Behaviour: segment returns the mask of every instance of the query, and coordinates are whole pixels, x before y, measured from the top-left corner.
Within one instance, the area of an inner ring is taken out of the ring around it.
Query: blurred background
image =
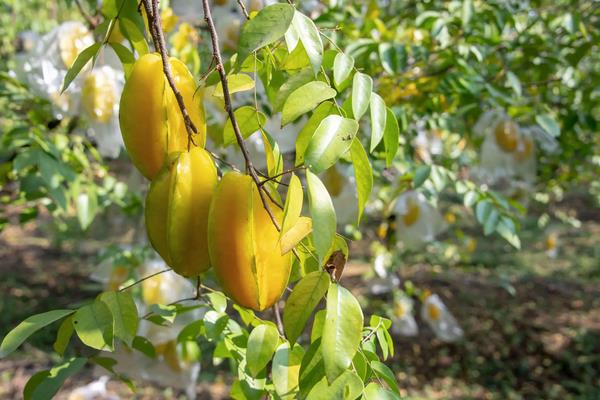
[[[355,178],[348,162],[329,169],[321,177],[333,197],[340,231],[350,242],[350,257],[341,281],[357,295],[367,314],[375,312],[390,317],[396,353],[385,362],[395,372],[403,397],[417,399],[600,399],[600,80],[600,61],[597,50],[600,28],[600,2],[577,0],[295,1],[326,36],[325,49],[342,49],[354,57],[356,67],[374,77],[374,86],[399,120],[400,148],[394,160],[373,158],[374,188],[360,226],[356,226]],[[132,21],[111,26],[110,13],[115,1],[67,0],[1,0],[0,15],[0,337],[31,314],[76,304],[165,267],[148,243],[143,223],[144,178],[133,168],[122,145],[118,121],[120,95],[125,79],[119,46],[137,49],[122,33]],[[137,390],[134,395],[125,383],[90,368],[68,380],[57,399],[176,399],[195,393],[202,399],[228,399],[232,371],[215,356],[212,344],[202,342],[189,359],[173,346],[177,330],[154,332],[147,326],[146,334],[162,345],[158,364],[120,352],[123,371],[135,369]],[[210,63],[209,41],[199,0],[161,1],[162,19],[170,53],[184,61],[198,80],[204,79]],[[0,398],[19,398],[29,377],[59,359],[52,351],[58,325],[36,333],[18,353],[0,361]],[[265,128],[275,138],[286,161],[293,163],[296,138],[305,120],[280,128],[280,114],[270,105],[276,96],[257,81],[256,97],[267,118]],[[177,275],[163,274],[134,289],[140,307],[193,293],[193,284]],[[234,55],[244,16],[236,0],[214,0],[212,6],[222,48],[227,56]],[[208,147],[234,165],[243,166],[240,151],[223,144],[224,113],[220,101],[207,95]],[[61,95],[63,81],[78,54],[97,38],[107,39],[92,69],[85,69]],[[267,166],[260,133],[247,139],[258,168]],[[254,0],[244,2],[250,14],[273,2]],[[254,95],[235,94],[236,107],[253,102]]]

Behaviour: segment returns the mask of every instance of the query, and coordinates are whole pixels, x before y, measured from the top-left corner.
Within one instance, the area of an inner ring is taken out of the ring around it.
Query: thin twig
[[[120,289],[119,288],[119,292],[125,291],[126,290],[146,280],[158,275],[166,272],[171,271],[171,268],[167,268],[167,269],[162,270],[145,277],[142,278],[137,281],[136,281],[131,284]]]
[[[282,176],[292,173],[301,169],[305,169],[306,167],[302,165],[295,167],[284,171],[275,175],[269,177],[261,182],[261,186],[265,184],[265,183],[276,179]],[[277,182],[280,183],[281,185],[281,182]]]
[[[80,0],[75,0],[75,3],[80,13],[86,21],[92,30],[96,28],[98,24],[98,21],[89,14],[86,12],[81,3]]]
[[[177,88],[172,74],[164,35],[162,28],[161,19],[159,8],[159,0],[152,0],[152,17],[147,11],[149,25],[153,25],[155,29],[151,33],[156,36],[156,41],[163,65],[163,70],[169,84],[174,94],[182,114],[188,135],[188,150],[193,142],[193,134],[198,133],[198,131],[191,119],[186,108],[183,97]],[[145,4],[146,10],[148,10],[148,0],[143,0]]]
[[[242,12],[246,18],[247,19],[249,20],[250,18],[246,8],[244,4],[243,0],[237,0],[237,2],[239,5],[242,11]]]
[[[273,306],[273,308],[275,316],[278,329],[281,336],[285,338],[285,333],[280,311],[279,304],[276,302]]]

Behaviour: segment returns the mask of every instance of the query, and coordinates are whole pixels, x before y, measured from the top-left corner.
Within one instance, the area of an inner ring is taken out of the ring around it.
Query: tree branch
[[[172,268],[168,268],[154,273],[150,275],[144,277],[136,281],[131,284],[120,289],[119,288],[119,292],[125,291],[126,290],[144,281],[153,277],[172,270],[170,269]]]
[[[223,90],[225,109],[230,119],[236,138],[236,140],[242,152],[245,161],[247,173],[251,176],[257,187],[263,206],[277,230],[280,231],[281,227],[273,214],[266,198],[264,189],[253,165],[238,124],[232,105],[231,98],[227,78],[222,59],[218,42],[218,37],[212,16],[208,0],[202,0],[203,8],[206,22],[208,26],[213,49],[213,56],[216,63],[216,68],[219,74]]]
[[[163,31],[161,21],[159,6],[159,0],[151,0],[152,4],[150,6],[150,0],[142,0],[146,9],[149,26],[153,26],[154,29],[150,29],[156,46],[158,46],[157,50],[160,54],[163,66],[163,70],[169,84],[174,94],[182,114],[187,132],[188,136],[188,150],[193,142],[193,134],[199,132],[191,120],[187,110],[182,96],[175,84],[171,69]],[[151,14],[147,11],[151,8]]]

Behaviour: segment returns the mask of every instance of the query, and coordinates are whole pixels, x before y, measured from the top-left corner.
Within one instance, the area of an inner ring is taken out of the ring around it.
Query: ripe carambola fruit
[[[243,306],[259,311],[263,310],[271,306],[279,299],[286,287],[291,269],[291,253],[281,254],[279,246],[279,234],[263,205],[257,187],[250,176],[234,172],[230,172],[224,175],[213,196],[209,217],[208,233],[209,251],[212,265],[223,289],[234,301]],[[282,212],[272,201],[268,200],[271,211],[280,224],[282,220]]]
[[[184,152],[173,155],[174,160],[167,163],[151,183],[146,199],[145,219],[148,236],[152,245],[170,267],[177,273],[186,277],[194,277],[207,270],[210,266],[207,237],[208,216],[211,199],[217,183],[217,171],[210,154],[202,148],[194,147],[188,152]]]
[[[519,129],[517,125],[513,122],[509,120],[505,120],[498,123],[495,128],[494,132],[496,141],[498,145],[503,151],[508,152],[513,152],[517,147],[519,139]]]
[[[136,167],[147,179],[152,179],[160,169],[170,153],[187,149],[188,138],[182,114],[173,92],[164,75],[161,57],[156,52],[140,57],[135,63],[123,90],[120,103],[120,127],[126,149]],[[169,61],[176,87],[182,95],[187,111],[199,133],[193,135],[194,144],[204,147],[206,133],[205,119],[201,93],[196,91],[197,87],[191,74],[183,62],[171,57]]]

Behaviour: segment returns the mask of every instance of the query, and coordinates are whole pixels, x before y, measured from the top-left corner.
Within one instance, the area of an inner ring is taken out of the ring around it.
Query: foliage
[[[347,240],[337,232],[339,226],[356,238],[362,233],[356,228],[361,220],[382,221],[389,228],[378,236],[384,252],[400,258],[411,249],[395,246],[397,232],[391,225],[409,227],[420,214],[409,214],[415,203],[422,213],[442,198],[468,209],[484,235],[497,234],[516,249],[522,245],[519,236],[520,220],[526,210],[515,192],[507,192],[479,180],[473,168],[483,141],[475,123],[487,110],[504,109],[508,117],[523,125],[538,125],[548,143],[558,142],[560,153],[537,152],[541,192],[592,181],[598,172],[597,4],[588,2],[533,2],[518,5],[477,1],[337,1],[312,18],[311,11],[280,2],[252,12],[241,28],[237,47],[224,60],[229,91],[213,67],[216,61],[206,32],[181,29],[170,36],[172,51],[193,71],[205,103],[219,108],[208,116],[207,144],[222,174],[237,167],[221,157],[258,137],[257,171],[259,193],[262,189],[283,210],[278,245],[271,251],[294,252],[289,293],[271,311],[257,313],[236,304],[219,290],[211,270],[197,279],[194,297],[163,301],[145,299],[145,315],[135,300],[153,278],[126,268],[126,277],[88,303],[67,310],[55,310],[28,318],[4,338],[0,350],[3,357],[16,350],[37,329],[62,319],[54,348],[63,360],[55,368],[34,375],[24,390],[26,399],[54,394],[68,375],[76,373],[87,363],[100,365],[118,378],[129,381],[113,368],[118,362],[100,351],[117,353],[121,347],[154,359],[160,355],[166,360],[166,350],[139,333],[140,325],[173,326],[181,318],[193,319],[178,332],[176,346],[190,342],[211,343],[213,364],[228,361],[237,380],[231,389],[231,397],[242,398],[400,398],[395,373],[383,362],[395,353],[390,331],[393,322],[381,315],[365,315],[365,305],[339,281],[349,254]],[[1,74],[2,119],[5,130],[0,142],[0,180],[3,182],[3,203],[22,206],[20,223],[36,218],[42,205],[52,216],[60,231],[74,237],[86,231],[98,216],[114,204],[134,217],[140,214],[140,195],[111,173],[108,164],[85,135],[76,134],[79,115],[56,118],[49,104],[33,95],[10,74]],[[156,35],[135,1],[105,1],[92,17],[94,43],[82,50],[64,76],[62,90],[68,92],[105,51],[119,58],[125,79],[130,79],[134,63],[156,45]],[[346,167],[352,177],[355,215],[350,223],[341,218],[330,179],[333,170]],[[441,152],[421,153],[416,141],[420,131],[437,132],[445,140]],[[284,149],[284,138],[274,134],[296,126],[295,157]],[[440,301],[437,312],[426,309],[433,324],[443,312],[442,321],[457,323]],[[412,294],[426,305],[438,297],[416,290]],[[67,346],[75,334],[88,349],[84,352]],[[203,37],[176,46],[179,36],[193,33]],[[269,122],[281,112],[279,126],[270,129]],[[112,39],[117,28],[124,37],[120,44]],[[169,117],[180,116],[178,107],[171,107]],[[233,115],[223,115],[222,107],[233,107]],[[161,73],[155,78],[170,91]],[[74,13],[75,4],[60,4]],[[578,166],[571,162],[575,154],[582,161]],[[235,94],[233,104],[228,103],[228,94]],[[161,2],[162,11],[168,10],[168,2]]]

